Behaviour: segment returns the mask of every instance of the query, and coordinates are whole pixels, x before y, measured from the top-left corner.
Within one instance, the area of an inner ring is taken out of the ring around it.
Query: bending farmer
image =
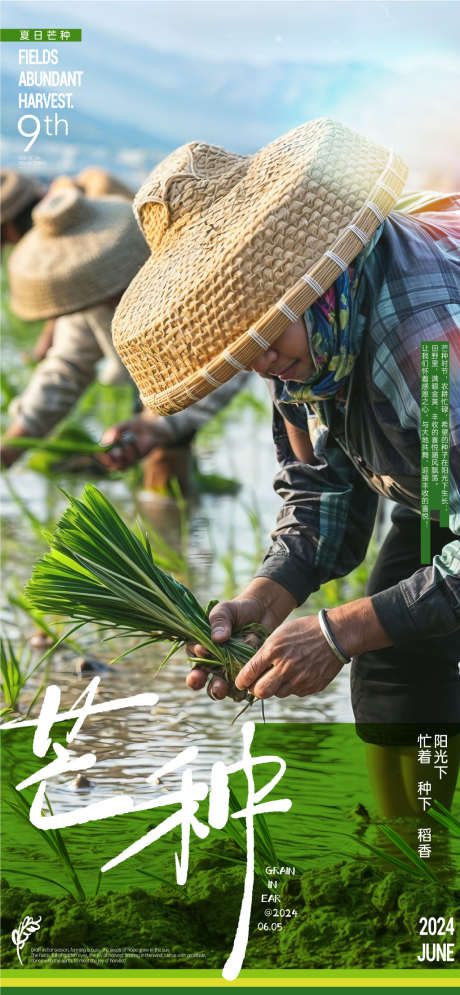
[[[191,404],[246,367],[267,378],[273,400],[274,439],[280,466],[274,485],[284,502],[263,565],[240,596],[216,606],[210,615],[215,641],[226,641],[232,630],[252,621],[261,622],[272,634],[240,673],[236,683],[261,698],[309,695],[322,690],[351,659],[352,701],[358,732],[375,752],[375,770],[391,761],[393,786],[399,781],[398,812],[417,810],[406,776],[417,734],[432,729],[452,734],[452,778],[442,789],[447,802],[455,784],[454,751],[460,729],[460,285],[460,196],[425,195],[412,214],[395,210],[407,174],[402,159],[331,120],[322,119],[300,126],[253,155],[243,156],[197,142],[179,148],[153,171],[135,198],[134,207],[153,253],[121,299],[113,323],[114,344],[138,386],[144,403],[157,413],[171,413]],[[422,340],[449,343],[451,368],[450,531],[432,523],[433,565],[420,567],[420,348]],[[285,621],[290,612],[329,579],[345,575],[362,561],[371,535],[379,493],[397,502],[391,531],[381,551],[366,597],[315,616]],[[222,679],[211,675],[207,690],[213,698],[223,698],[227,689]],[[187,679],[192,688],[203,688],[209,675],[198,666]],[[390,815],[391,801],[381,796],[382,808]]]

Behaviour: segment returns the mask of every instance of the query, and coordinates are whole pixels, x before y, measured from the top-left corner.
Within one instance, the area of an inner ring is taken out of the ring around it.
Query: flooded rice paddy
[[[52,737],[69,748],[72,759],[94,752],[97,762],[81,776],[69,772],[48,780],[45,807],[60,815],[124,794],[142,811],[64,829],[69,861],[58,861],[46,833],[36,829],[18,808],[18,793],[10,790],[42,762],[32,754],[33,727],[2,734],[7,838],[3,871],[10,885],[6,902],[14,926],[17,908],[45,916],[41,944],[62,944],[69,932],[78,944],[124,948],[140,930],[145,911],[160,933],[172,928],[172,951],[198,950],[196,932],[207,937],[206,958],[193,965],[220,968],[232,943],[241,901],[245,846],[233,836],[231,822],[203,842],[192,834],[189,883],[179,901],[174,869],[174,850],[179,848],[179,829],[158,840],[155,845],[101,875],[100,868],[170,812],[169,800],[180,786],[182,767],[152,780],[152,775],[188,747],[198,747],[192,779],[210,784],[211,768],[218,761],[234,765],[242,756],[242,726],[247,717],[257,722],[253,754],[282,756],[288,765],[276,796],[292,798],[291,815],[268,816],[266,845],[256,836],[256,877],[252,928],[246,966],[309,967],[361,965],[363,932],[374,931],[365,951],[365,966],[393,966],[396,938],[398,965],[413,964],[414,937],[409,939],[426,886],[406,861],[397,880],[398,848],[382,833],[367,777],[364,745],[354,732],[347,667],[322,693],[306,698],[271,699],[265,703],[265,726],[259,703],[234,720],[242,706],[231,701],[213,702],[205,692],[193,693],[184,682],[190,665],[183,650],[156,673],[170,645],[150,646],[110,664],[129,644],[119,638],[106,643],[94,625],[81,628],[38,669],[19,694],[18,711],[4,717],[4,722],[37,718],[46,685],[59,686],[61,711],[72,708],[96,676],[100,681],[95,704],[153,691],[158,703],[126,708],[87,717],[75,742],[66,744],[65,728],[54,726]],[[200,472],[233,479],[240,486],[235,494],[200,493],[189,500],[169,498],[144,490],[140,469],[93,480],[132,528],[137,521],[174,564],[174,571],[202,602],[234,596],[252,577],[263,556],[280,503],[271,486],[276,468],[266,387],[255,375],[229,408],[198,434],[194,444]],[[84,473],[46,475],[31,468],[36,459],[25,455],[0,481],[3,528],[3,593],[0,627],[24,665],[32,666],[44,650],[29,645],[37,623],[21,608],[20,599],[37,558],[48,549],[43,530],[52,529],[67,504],[66,494],[80,495],[87,479]],[[267,853],[296,868],[296,892],[284,897],[299,906],[299,920],[268,945],[261,942],[257,919]],[[105,428],[131,415],[133,390],[94,384],[71,417],[99,440]],[[375,546],[367,562],[349,578],[330,584],[298,611],[302,615],[362,595]],[[11,381],[6,382],[6,394],[20,390],[31,374],[23,353],[29,351],[31,331],[20,324],[8,326],[6,345]],[[458,840],[435,825],[433,870],[445,881],[456,881],[460,858]],[[433,884],[432,904],[446,912],[443,884]],[[414,848],[414,826],[396,819],[398,829]],[[69,628],[63,620],[47,616],[46,623],[60,636]],[[171,961],[134,961],[134,967],[171,967]],[[245,802],[244,785],[235,774],[237,809]],[[106,936],[106,921],[119,921],[119,934]],[[399,912],[390,906],[405,889]],[[155,799],[167,807],[151,813]],[[113,966],[112,961],[96,961],[95,966]],[[27,811],[35,788],[23,802]],[[386,929],[387,916],[398,923]],[[82,660],[93,662],[93,669],[85,669]]]
[[[60,685],[62,708],[70,708],[94,676],[100,676],[98,700],[118,699],[148,691],[155,692],[160,700],[153,710],[145,707],[110,713],[88,719],[79,737],[80,748],[97,753],[97,765],[91,773],[91,801],[112,794],[115,786],[129,779],[130,794],[142,796],[150,790],[145,778],[181,749],[192,744],[200,747],[196,770],[205,775],[215,760],[234,761],[241,751],[240,720],[231,724],[240,706],[230,701],[214,702],[204,693],[194,693],[184,685],[189,666],[185,652],[180,652],[153,680],[153,676],[169,647],[165,644],[140,650],[107,670],[79,673],[79,657],[86,655],[107,664],[127,647],[126,641],[117,640],[104,644],[94,627],[87,626],[74,636],[82,652],[63,647],[57,651],[48,667],[48,681]],[[248,581],[261,558],[280,502],[271,488],[276,465],[272,446],[269,408],[263,416],[249,403],[239,403],[235,415],[230,410],[215,428],[206,429],[195,446],[201,472],[233,478],[242,484],[237,495],[203,494],[180,504],[142,489],[142,483],[131,475],[96,482],[131,526],[138,518],[148,532],[153,530],[184,559],[185,580],[203,604],[213,597],[232,596]],[[3,516],[4,594],[21,591],[31,572],[34,561],[47,549],[27,515],[26,509],[42,523],[53,524],[67,503],[59,487],[78,495],[86,482],[83,474],[50,479],[29,469],[25,456],[8,474],[12,495],[4,476],[1,481]],[[348,673],[345,669],[326,691],[307,699],[272,699],[264,705],[267,722],[352,722]],[[34,622],[18,608],[5,600],[2,614],[4,634],[19,648],[34,630]],[[55,789],[61,807],[75,806],[74,780],[63,779]],[[21,693],[20,707],[25,713],[43,678],[40,669]],[[254,376],[248,391],[263,405],[265,398],[265,385]],[[260,704],[244,715],[262,721]],[[65,627],[59,619],[47,619],[61,634]],[[98,428],[93,415],[88,421],[93,432]]]

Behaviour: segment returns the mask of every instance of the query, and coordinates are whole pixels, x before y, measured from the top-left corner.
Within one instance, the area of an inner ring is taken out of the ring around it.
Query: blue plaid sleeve
[[[272,543],[256,576],[270,578],[286,588],[300,604],[323,583],[331,579],[346,575],[360,563],[365,555],[374,524],[378,500],[331,434],[324,427],[315,443],[316,465],[307,465],[296,460],[290,448],[283,419],[274,406],[273,432],[280,469],[274,480],[275,491],[284,501],[277,518],[276,526],[271,535]],[[303,426],[305,429],[305,415],[302,411]]]

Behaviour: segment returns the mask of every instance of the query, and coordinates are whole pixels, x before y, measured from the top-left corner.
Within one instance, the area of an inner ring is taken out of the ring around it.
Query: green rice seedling
[[[174,550],[151,525],[149,531],[149,541],[154,550],[156,561],[162,568],[184,574],[188,572],[188,567],[185,555]],[[30,523],[37,536],[41,541],[46,543],[48,534],[47,525],[41,521],[31,510],[23,499],[14,488],[8,475],[4,475],[5,483],[12,499],[23,515]],[[186,549],[188,538],[188,526],[186,510],[186,503],[179,489],[175,494],[180,510],[181,546]],[[25,605],[20,605],[26,610]],[[180,501],[177,496],[179,493]]]
[[[113,476],[112,472],[98,459],[98,455],[106,451],[107,447],[100,446],[83,426],[73,421],[65,421],[49,440],[36,440],[45,442],[44,446],[32,447],[28,460],[29,468],[48,477],[53,477],[57,474],[82,472],[89,473],[99,476]],[[62,451],[57,453],[53,446],[47,447],[46,441],[52,443],[56,442],[62,445]]]
[[[99,476],[114,475],[96,458],[110,449],[111,445],[101,446],[84,427],[71,419],[62,424],[54,434],[46,438],[24,437],[12,438],[4,441],[8,445],[28,453],[29,457],[28,465],[33,470],[49,477],[62,472],[72,473],[80,471],[90,472]]]
[[[26,651],[24,646],[18,655],[11,641],[0,639],[0,668],[3,694],[6,706],[0,711],[0,716],[13,711],[17,711],[18,700],[22,690],[30,678],[60,645],[64,641],[65,636],[53,643],[35,664],[31,667],[31,650]],[[28,714],[44,687],[44,683],[42,683],[29,706]]]
[[[254,824],[254,856],[256,873],[262,878],[266,877],[265,869],[267,865],[275,866],[283,863],[276,851],[265,815],[259,813]],[[241,862],[245,863],[247,851],[246,831],[243,825],[237,820],[229,818],[223,830],[224,834],[231,838],[241,851]],[[245,809],[234,790],[230,786],[229,791],[229,808],[231,814]],[[230,862],[240,862],[224,851],[219,852],[219,857]]]
[[[80,655],[84,655],[87,651],[84,646],[72,639],[68,632],[63,635],[50,626],[45,618],[44,614],[30,606],[24,596],[18,594],[8,593],[8,602],[23,611],[34,622],[36,626],[52,639],[54,643],[65,644]],[[79,626],[74,627],[79,629]]]
[[[212,641],[208,614],[189,589],[159,567],[154,559],[149,538],[138,526],[135,532],[129,529],[108,499],[92,485],[87,485],[79,500],[68,495],[70,503],[50,538],[51,549],[36,565],[26,590],[26,598],[32,607],[83,622],[94,622],[104,629],[115,629],[119,635],[146,637],[140,646],[166,641],[173,643],[164,663],[188,642],[202,644],[211,656],[204,661],[211,668],[221,672],[232,686],[241,667],[255,652],[242,638],[247,631],[260,630],[260,626],[248,625],[224,644],[217,644]]]
[[[62,458],[77,453],[81,455],[91,455],[108,452],[112,445],[102,446],[93,441],[88,441],[86,434],[82,432],[85,438],[76,439],[73,437],[62,437],[46,438],[24,437],[9,438],[7,441],[8,446],[12,446],[24,450],[38,450],[58,455]]]
[[[202,494],[225,495],[236,495],[239,491],[241,487],[240,481],[213,473],[201,473],[197,468],[194,473],[194,482],[197,493]]]
[[[3,369],[0,373],[0,410],[2,413],[7,411],[11,402],[17,393],[17,389],[10,378]]]
[[[460,837],[460,821],[452,815],[452,813],[441,803],[434,799],[431,806],[428,811],[429,815],[450,831],[455,837]]]
[[[30,509],[22,498],[13,487],[11,480],[8,474],[4,474],[4,479],[8,490],[13,501],[17,506],[21,512],[21,513],[29,522],[38,538],[43,541],[43,529],[44,525]]]
[[[173,548],[149,522],[148,531],[148,537],[155,561],[161,568],[170,572],[178,573],[182,576],[186,576],[189,569],[185,554]],[[181,541],[181,547],[184,542]],[[187,537],[184,540],[185,543]]]
[[[40,834],[41,839],[53,852],[70,881],[70,886],[65,885],[62,881],[43,876],[28,870],[24,873],[40,880],[50,881],[79,902],[85,901],[86,896],[85,891],[73,861],[65,844],[62,832],[58,829],[48,829],[44,830],[34,826],[35,831]],[[22,794],[9,785],[11,796],[7,803],[11,811],[18,817],[21,822],[26,822],[28,826],[33,825],[29,820],[30,804]],[[46,794],[45,799],[51,816],[53,814],[51,804]],[[101,874],[99,873],[96,885],[95,895],[97,894],[100,884]],[[6,873],[8,868],[3,868]],[[20,873],[16,869],[15,874]]]
[[[364,840],[357,837],[347,837],[353,839],[383,860],[419,879],[421,877],[439,884],[439,880],[426,865],[426,864],[419,856],[417,852],[410,847],[400,834],[390,827],[381,825],[380,828],[395,846],[409,861],[409,863]]]
[[[28,654],[28,659],[24,663],[24,650],[17,655],[11,641],[0,639],[0,664],[3,696],[5,701],[5,705],[0,712],[0,717],[14,710],[15,710],[20,693],[29,675],[27,672],[30,665],[30,651]]]

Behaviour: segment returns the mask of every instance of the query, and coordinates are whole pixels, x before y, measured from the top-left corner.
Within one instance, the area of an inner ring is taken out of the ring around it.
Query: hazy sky
[[[153,159],[176,145],[197,138],[249,152],[311,116],[331,115],[382,143],[394,146],[407,160],[415,183],[443,172],[456,177],[460,170],[460,135],[458,105],[460,89],[460,3],[422,0],[309,2],[285,0],[226,0],[157,2],[153,0],[34,0],[7,0],[3,4],[4,27],[82,27],[83,43],[61,47],[61,64],[84,69],[85,83],[77,98],[82,130],[87,127],[83,113],[118,128],[120,145],[136,144],[137,138],[128,135],[130,125],[145,132]],[[13,102],[18,54],[6,43],[2,52]]]
[[[11,22],[12,13],[42,11],[54,16],[56,12],[65,10],[68,26],[92,25],[104,28],[107,33],[142,41],[156,50],[180,52],[217,60],[237,57],[254,62],[268,62],[279,59],[296,61],[303,57],[320,57],[324,60],[351,58],[367,58],[402,67],[416,61],[443,57],[458,60],[459,14],[457,2],[406,0],[348,2],[344,0],[312,2],[284,0],[234,0],[181,1],[159,2],[155,0],[55,0],[27,2],[8,0],[4,4],[6,24]]]

